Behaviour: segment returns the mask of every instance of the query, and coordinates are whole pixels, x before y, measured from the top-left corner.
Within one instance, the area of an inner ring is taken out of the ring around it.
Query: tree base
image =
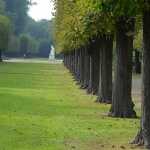
[[[137,118],[136,113],[134,110],[131,112],[127,110],[125,111],[121,111],[117,110],[119,111],[113,111],[115,112],[110,111],[108,115],[109,117],[122,118]]]
[[[88,88],[86,92],[86,94],[92,94],[92,92],[91,88]]]
[[[139,132],[133,141],[129,143],[132,144],[133,144],[137,146],[143,147],[147,149],[150,149],[150,142],[149,142],[145,140],[144,141],[143,135],[141,130],[141,128]],[[148,134],[148,136],[149,136],[149,135]]]
[[[102,100],[104,99],[97,98],[95,101],[95,102],[100,103],[111,104],[111,101],[107,100],[109,101]]]

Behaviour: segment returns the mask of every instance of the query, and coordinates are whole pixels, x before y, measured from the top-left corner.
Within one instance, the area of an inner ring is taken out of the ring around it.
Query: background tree
[[[20,35],[20,52],[23,54],[21,55],[25,54],[29,56],[30,58],[32,56],[33,58],[33,56],[38,54],[39,50],[39,43],[35,40],[34,39],[34,38],[27,34],[24,34]]]
[[[52,44],[51,42],[46,39],[42,39],[44,40],[40,40],[39,54],[40,57],[48,57],[48,56],[50,53],[50,48]]]
[[[132,143],[136,144],[140,146],[144,146],[146,149],[150,149],[150,127],[149,129],[150,125],[150,91],[150,60],[149,62],[150,56],[150,19],[150,1],[145,1],[147,0],[143,1],[142,5],[141,5],[143,9],[143,43],[142,60],[142,95],[141,106],[142,112],[141,116],[140,127],[137,135],[133,141]],[[146,3],[146,8],[145,6]]]
[[[37,56],[44,57],[48,57],[50,52],[50,46],[53,45],[53,21],[48,21],[50,20],[43,19],[37,22],[31,18],[29,17],[28,16],[27,26],[25,28],[25,33],[26,33],[32,36],[33,38],[39,42],[40,46],[39,55]]]
[[[5,10],[5,4],[4,0],[0,0],[0,14],[4,14]]]
[[[4,53],[8,56],[14,56],[14,57],[18,56],[18,55],[20,52],[20,42],[19,38],[15,37],[16,36],[11,35],[9,40],[8,47],[7,51]]]
[[[143,30],[141,29],[140,28],[136,34],[134,41],[134,72],[137,73],[141,73],[141,58],[143,47]]]
[[[11,25],[9,19],[7,17],[0,15],[0,61],[2,61],[1,54],[1,52],[7,50],[9,40]]]
[[[18,36],[21,32],[22,33],[26,24],[27,19],[26,21],[28,14],[27,14],[29,7],[30,4],[31,6],[31,1],[27,0],[4,0],[5,2],[5,6],[6,4],[5,10],[6,12],[12,14],[10,15],[9,16],[9,17],[12,23],[13,27],[13,33]]]

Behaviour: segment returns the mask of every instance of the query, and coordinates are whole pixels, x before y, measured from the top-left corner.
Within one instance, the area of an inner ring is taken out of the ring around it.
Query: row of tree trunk
[[[108,36],[103,34],[99,34],[95,36],[91,39],[89,44],[78,49],[73,51],[70,51],[64,54],[64,65],[71,71],[75,78],[82,87],[87,89],[87,93],[92,94],[98,94],[97,102],[111,103],[111,107],[109,112],[109,116],[116,117],[127,118],[136,117],[136,113],[133,109],[134,104],[133,104],[131,96],[132,70],[132,62],[133,40],[133,35],[127,34],[131,31],[134,31],[134,19],[132,18],[128,21],[121,17],[116,23],[116,54],[114,75],[113,86],[112,83],[112,55],[113,39],[113,35]],[[146,148],[150,148],[150,86],[150,18],[150,10],[143,12],[143,40],[144,46],[143,55],[142,62],[143,60],[142,73],[142,105],[141,109],[142,109],[141,121],[139,131],[136,137],[132,143],[140,145],[144,145]]]
[[[67,52],[64,56],[64,65],[71,71],[75,78],[82,87],[87,89],[87,93],[90,94],[98,95],[96,102],[111,103],[111,107],[110,109],[109,116],[116,117],[127,118],[136,117],[136,114],[133,108],[134,105],[131,98],[131,94],[132,72],[132,60],[133,40],[133,36],[127,36],[126,34],[129,30],[134,31],[134,18],[127,22],[124,18],[120,17],[120,20],[116,22],[116,58],[113,85],[112,82],[112,61],[113,39],[113,35],[108,35],[99,33],[91,39],[88,45],[83,46],[76,50]]]

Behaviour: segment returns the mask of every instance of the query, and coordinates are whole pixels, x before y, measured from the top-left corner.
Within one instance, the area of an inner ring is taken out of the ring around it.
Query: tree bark
[[[106,35],[102,35],[101,40],[102,38],[102,43],[100,47],[100,65],[99,82],[99,88],[98,97],[96,101],[97,102],[107,103],[111,103],[112,99],[112,57],[113,41],[113,35],[108,36]]]
[[[122,17],[120,17],[120,18],[116,23],[116,60],[114,76],[114,84],[112,101],[111,110],[110,108],[109,116],[116,117],[127,118],[136,117],[136,114],[134,110],[133,109],[134,105],[132,101],[131,94],[132,73],[132,60],[133,40],[133,35],[129,36],[130,35],[126,34],[134,30],[134,19],[132,18],[129,20],[128,21]]]
[[[64,64],[67,68],[67,53],[64,53]]]
[[[94,95],[98,94],[99,80],[99,72],[100,56],[100,47],[101,39],[99,33],[98,35],[93,37],[91,44],[91,48],[90,61],[90,81],[89,86],[87,90],[88,95],[89,94],[93,94]]]
[[[85,62],[84,75],[84,79],[83,88],[86,89],[88,88],[90,80],[90,60],[89,47],[91,46],[87,45],[85,47]]]
[[[79,80],[81,87],[83,86],[84,78],[84,74],[85,60],[85,47],[83,46],[81,46],[80,51],[80,82]]]
[[[69,51],[68,54],[68,61],[69,59],[68,64],[68,68],[71,73],[71,60],[72,62],[71,57],[71,51]]]
[[[75,53],[75,80],[79,80],[77,79],[78,75],[77,72],[78,74],[78,50],[76,48]]]
[[[80,76],[80,51],[79,48],[76,52],[77,57],[76,55],[77,59],[77,64],[76,68],[77,74],[77,79],[79,82]]]
[[[74,59],[73,56],[74,58],[73,51],[69,51],[70,57],[70,71],[73,75],[73,69],[74,63]]]
[[[75,76],[75,50],[73,50],[72,53],[72,67],[73,71],[72,72],[73,76]]]
[[[142,104],[141,106],[142,112],[141,117],[140,128],[138,133],[135,139],[134,139],[132,143],[137,144],[140,146],[144,146],[145,148],[150,149],[150,10],[148,11],[144,11],[143,14],[143,38],[144,48],[143,52],[142,67],[142,102],[141,100]]]
[[[141,73],[141,69],[140,56],[140,52],[136,50],[135,51],[135,73]]]
[[[0,51],[0,62],[2,62],[2,51]]]

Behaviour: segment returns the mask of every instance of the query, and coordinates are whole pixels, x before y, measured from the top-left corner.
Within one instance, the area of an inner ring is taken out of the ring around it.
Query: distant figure
[[[25,61],[26,56],[24,53],[24,56],[23,57]]]

